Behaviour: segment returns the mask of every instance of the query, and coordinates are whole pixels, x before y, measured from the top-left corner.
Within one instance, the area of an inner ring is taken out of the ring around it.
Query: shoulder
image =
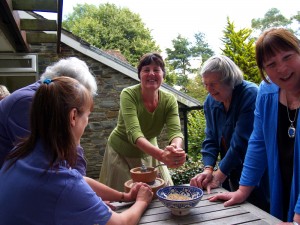
[[[160,89],[159,88],[159,93],[162,99],[163,98],[167,100],[177,101],[177,100],[174,94],[170,92]]]
[[[140,84],[136,84],[138,85],[132,85],[134,86],[127,87],[123,89],[120,95],[120,101],[121,105],[130,103],[139,104],[139,103],[141,100],[141,91]]]
[[[239,93],[252,93],[257,94],[258,89],[258,85],[252,82],[244,80],[240,85],[238,85],[236,89],[237,89]]]
[[[279,87],[275,84],[271,82],[272,83],[267,83],[264,81],[262,81],[259,86],[259,89],[258,90],[260,95],[271,94],[278,93]]]
[[[40,86],[40,82],[39,81],[37,82],[22,88],[15,91],[11,94],[5,98],[1,101],[0,102],[3,105],[8,105],[23,99],[30,99],[32,98],[39,87]]]
[[[125,88],[121,91],[121,95],[120,93],[121,98],[125,96],[130,96],[135,97],[140,94],[141,87],[140,84],[138,84],[136,85],[130,86]]]
[[[279,88],[276,84],[272,83],[267,83],[264,81],[263,80],[259,86],[259,88],[258,93],[256,101],[257,106],[263,106],[269,109],[270,109],[270,106],[275,107],[277,104],[278,100]],[[275,103],[275,104],[272,103],[276,102]]]
[[[141,85],[139,84],[135,84],[137,85],[134,85],[127,87],[122,90],[122,94],[124,92],[136,92],[140,91],[141,87]]]
[[[15,117],[16,119],[21,120],[25,119],[27,122],[27,117],[29,113],[31,104],[33,99],[33,96],[40,85],[39,81],[35,83],[15,91],[10,95],[0,101],[0,114],[1,112],[3,118],[12,117],[16,116]],[[22,112],[24,113],[19,113]]]

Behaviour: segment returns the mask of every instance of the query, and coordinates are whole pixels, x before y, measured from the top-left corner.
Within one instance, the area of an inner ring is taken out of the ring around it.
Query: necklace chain
[[[290,123],[293,124],[295,121],[297,115],[298,109],[297,107],[294,118],[294,120],[292,120],[290,119],[288,107],[285,108],[287,108],[287,112],[288,118]]]
[[[287,113],[289,121],[291,124],[288,129],[288,135],[290,138],[294,138],[296,133],[296,128],[294,127],[294,123],[296,119],[298,111],[298,107],[296,110],[295,115],[293,120],[290,119],[289,111],[288,107],[288,103],[287,98],[286,96],[286,101],[287,107],[286,105]]]

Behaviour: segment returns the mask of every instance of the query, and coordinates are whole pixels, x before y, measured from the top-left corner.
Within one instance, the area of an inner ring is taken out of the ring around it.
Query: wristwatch
[[[293,220],[293,225],[299,225],[299,223],[294,221]]]

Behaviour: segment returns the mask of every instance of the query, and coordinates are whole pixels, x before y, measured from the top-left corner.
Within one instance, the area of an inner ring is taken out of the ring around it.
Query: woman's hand
[[[185,151],[181,148],[177,148],[176,146],[170,145],[169,144],[164,150],[162,154],[162,159],[161,161],[166,164],[169,168],[177,168],[181,166],[185,163],[186,159],[186,155]]]
[[[226,201],[224,203],[224,207],[230,206],[232,205],[239,204],[243,202],[247,199],[254,187],[248,186],[240,186],[238,190],[234,192],[229,192],[217,194],[208,198],[210,202],[211,201],[213,202],[215,201],[222,200]]]
[[[220,187],[227,177],[224,173],[223,174],[219,168],[217,171],[213,171],[213,168],[208,168],[210,169],[204,169],[204,171],[191,179],[190,184],[191,186],[195,186],[207,190],[208,194],[210,194],[211,189],[217,188]]]
[[[128,194],[128,200],[126,199],[128,201],[132,201],[136,200],[137,196],[138,193],[140,188],[141,188],[141,186],[145,185],[145,184],[141,182],[138,182],[134,183]]]
[[[206,189],[208,184],[212,181],[213,178],[212,171],[206,170],[205,169],[202,173],[198,174],[195,176],[190,180],[190,184],[191,186],[195,186],[200,188],[202,189]]]
[[[147,206],[152,200],[153,196],[153,192],[150,186],[144,183],[143,182],[139,189],[136,197],[136,201],[142,201],[147,203]]]

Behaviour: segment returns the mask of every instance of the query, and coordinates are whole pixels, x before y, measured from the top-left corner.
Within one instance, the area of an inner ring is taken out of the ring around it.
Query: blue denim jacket
[[[253,129],[254,113],[256,97],[258,88],[256,84],[244,80],[241,84],[235,87],[232,94],[232,98],[228,112],[226,112],[223,103],[217,101],[210,95],[207,96],[204,105],[204,110],[206,121],[206,130],[205,128],[206,137],[203,143],[201,152],[203,157],[204,166],[215,166],[219,153],[221,156],[221,160],[219,164],[219,168],[225,175],[230,176],[230,174],[234,169],[241,173],[242,167],[248,144],[248,140]],[[227,148],[221,146],[221,140],[223,136],[223,145]]]

